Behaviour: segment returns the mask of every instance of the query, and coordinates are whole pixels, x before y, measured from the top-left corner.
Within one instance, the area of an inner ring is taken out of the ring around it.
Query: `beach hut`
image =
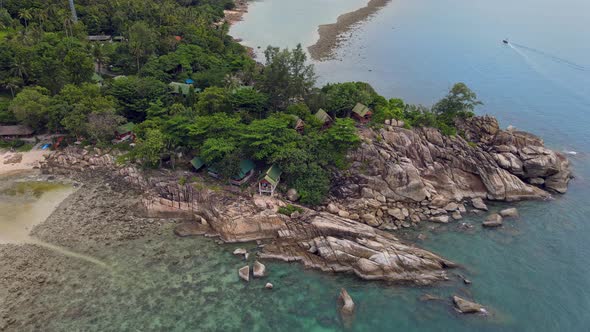
[[[282,171],[277,165],[273,165],[265,171],[261,176],[258,181],[259,191],[260,195],[268,194],[273,195],[276,188],[280,181],[280,178],[282,174]]]
[[[316,112],[315,116],[322,124],[322,128],[326,128],[330,126],[332,124],[333,120],[327,112],[322,109],[320,109]]]
[[[89,35],[87,38],[88,41],[93,42],[110,42],[112,39],[111,35]]]
[[[171,82],[169,85],[171,93],[175,95],[179,95],[181,94],[186,96],[189,92],[190,88],[193,85],[184,83],[176,82]]]
[[[136,137],[133,131],[135,126],[136,125],[132,122],[128,122],[128,123],[118,126],[115,131],[116,140],[120,141],[129,139],[132,141],[134,141]]]
[[[294,127],[293,127],[297,132],[301,134],[304,132],[305,126],[305,122],[297,116],[295,115],[290,115],[293,117],[294,121]]]
[[[251,178],[254,173],[255,165],[253,161],[248,159],[240,161],[240,162],[239,168],[240,167],[239,173],[231,178],[230,183],[233,185],[239,186],[245,183]]]
[[[0,137],[3,139],[8,139],[21,138],[30,137],[33,135],[34,131],[30,127],[21,125],[12,125],[10,126],[0,126]]]
[[[202,169],[205,165],[204,161],[199,157],[195,157],[191,160],[191,164],[195,170],[197,172]]]
[[[361,123],[366,123],[370,121],[372,116],[372,111],[366,106],[360,103],[357,103],[355,107],[353,108],[352,113],[352,117]]]

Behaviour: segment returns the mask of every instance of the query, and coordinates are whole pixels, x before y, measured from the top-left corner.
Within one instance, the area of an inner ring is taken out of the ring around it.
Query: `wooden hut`
[[[0,126],[0,138],[5,139],[10,139],[30,137],[33,135],[34,131],[30,127],[21,125],[13,125],[9,126]]]
[[[244,160],[240,160],[240,169],[238,174],[234,176],[230,179],[230,183],[233,185],[239,186],[245,183],[251,178],[254,173],[255,165],[253,161],[248,159]]]
[[[111,35],[89,35],[87,38],[88,41],[93,42],[111,42],[112,40],[112,39]]]
[[[169,85],[171,93],[176,95],[180,95],[181,94],[186,96],[189,92],[190,88],[193,85],[184,83],[176,82],[171,82]]]
[[[315,116],[322,124],[322,128],[326,128],[332,125],[333,120],[327,112],[322,109],[320,109],[316,112]]]
[[[204,161],[199,157],[195,157],[191,160],[191,164],[195,170],[197,172],[202,169],[205,165]]]
[[[282,174],[282,170],[276,165],[272,165],[271,167],[267,169],[265,173],[262,174],[258,181],[259,191],[260,195],[268,194],[272,196],[274,192],[280,181],[280,178]]]
[[[372,117],[372,111],[366,106],[360,103],[357,103],[355,107],[353,108],[352,113],[352,117],[361,123],[366,123],[370,121]]]
[[[302,134],[304,132],[305,126],[305,122],[297,116],[295,115],[290,115],[292,116],[294,120],[294,124],[293,129],[295,129],[298,133]]]
[[[118,126],[115,131],[116,140],[122,141],[128,139],[132,141],[134,141],[136,137],[134,132],[133,131],[136,125],[132,122],[128,122],[128,123]]]

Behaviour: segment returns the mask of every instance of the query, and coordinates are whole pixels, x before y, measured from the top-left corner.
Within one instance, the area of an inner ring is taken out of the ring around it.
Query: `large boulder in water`
[[[486,312],[485,308],[481,305],[475,302],[469,301],[458,296],[453,296],[453,302],[455,306],[456,309],[460,312],[465,314],[468,313],[484,313]]]
[[[248,265],[239,269],[238,274],[239,272],[239,277],[247,282],[249,282],[250,268]]]
[[[483,223],[482,225],[489,228],[502,226],[503,222],[503,220],[501,216],[499,214],[495,213],[490,215],[489,215]]]
[[[343,321],[346,326],[350,326],[352,322],[353,314],[354,314],[355,306],[354,302],[351,297],[346,290],[347,289],[342,288],[339,295],[338,301],[339,307],[339,311]]]
[[[510,217],[514,218],[518,218],[519,216],[518,210],[515,208],[509,208],[500,211],[500,215],[505,218],[509,218]]]
[[[264,277],[266,273],[266,269],[265,265],[259,262],[260,261],[255,261],[254,265],[253,266],[253,276],[256,277]]]

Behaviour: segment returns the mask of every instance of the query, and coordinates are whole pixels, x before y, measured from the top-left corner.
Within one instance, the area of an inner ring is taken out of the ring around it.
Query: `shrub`
[[[278,209],[278,213],[289,216],[293,213],[296,212],[302,213],[303,211],[303,209],[299,207],[289,204],[289,205],[282,207],[281,207]]]

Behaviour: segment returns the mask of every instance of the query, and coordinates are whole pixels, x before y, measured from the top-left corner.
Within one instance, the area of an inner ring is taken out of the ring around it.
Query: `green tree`
[[[307,57],[300,44],[294,50],[285,49],[281,50],[270,46],[265,50],[266,64],[263,71],[262,86],[262,91],[268,94],[270,105],[276,109],[281,109],[287,107],[289,103],[302,101],[310,92],[315,84],[316,78],[313,65],[306,64]]]
[[[28,8],[24,8],[18,11],[18,18],[24,21],[25,27],[26,30],[28,27],[28,21],[29,21],[33,18],[32,14],[32,10]]]
[[[370,107],[374,106],[373,103],[377,95],[373,89],[369,84],[362,82],[347,82],[345,83],[329,84],[323,87],[322,90],[326,95],[326,109],[331,113],[341,117],[348,117],[351,111],[358,102]]]
[[[150,105],[160,100],[164,100],[167,95],[167,86],[161,81],[151,78],[142,78],[134,76],[119,78],[112,81],[106,89],[106,93],[116,98],[119,102],[122,115],[131,121],[138,123],[142,121],[146,118],[146,112]]]
[[[251,115],[256,118],[260,118],[264,115],[266,106],[268,102],[268,96],[263,93],[258,91],[252,87],[240,87],[234,90],[230,96],[230,102],[234,110],[242,111]]]
[[[156,39],[156,33],[150,28],[146,22],[138,21],[133,24],[129,29],[129,49],[135,60],[136,64],[137,72],[141,70],[142,66],[151,54],[155,51],[156,47],[155,43]]]
[[[132,153],[132,157],[142,162],[145,166],[150,167],[155,167],[159,165],[161,161],[161,156],[164,151],[165,145],[166,147],[164,134],[160,130],[156,129],[149,129],[146,133],[145,138],[139,138],[135,148]]]
[[[225,89],[217,87],[209,87],[202,92],[199,96],[198,100],[195,106],[198,113],[202,115],[212,114],[220,112],[228,112],[231,110],[231,106],[227,91]]]
[[[51,102],[51,98],[47,89],[40,87],[27,87],[17,94],[11,103],[9,109],[15,116],[18,121],[29,126],[35,130],[38,131],[42,130],[47,122],[47,113]]]
[[[90,81],[94,72],[94,63],[91,57],[87,53],[80,49],[75,49],[68,52],[64,60],[64,65],[68,74],[70,82],[76,84],[80,84],[84,82]]]
[[[454,119],[458,117],[469,117],[474,115],[475,107],[484,104],[477,99],[476,93],[471,90],[463,83],[456,83],[445,97],[436,103],[432,109],[435,114],[440,117],[442,121],[448,125],[453,126],[454,124]]]

